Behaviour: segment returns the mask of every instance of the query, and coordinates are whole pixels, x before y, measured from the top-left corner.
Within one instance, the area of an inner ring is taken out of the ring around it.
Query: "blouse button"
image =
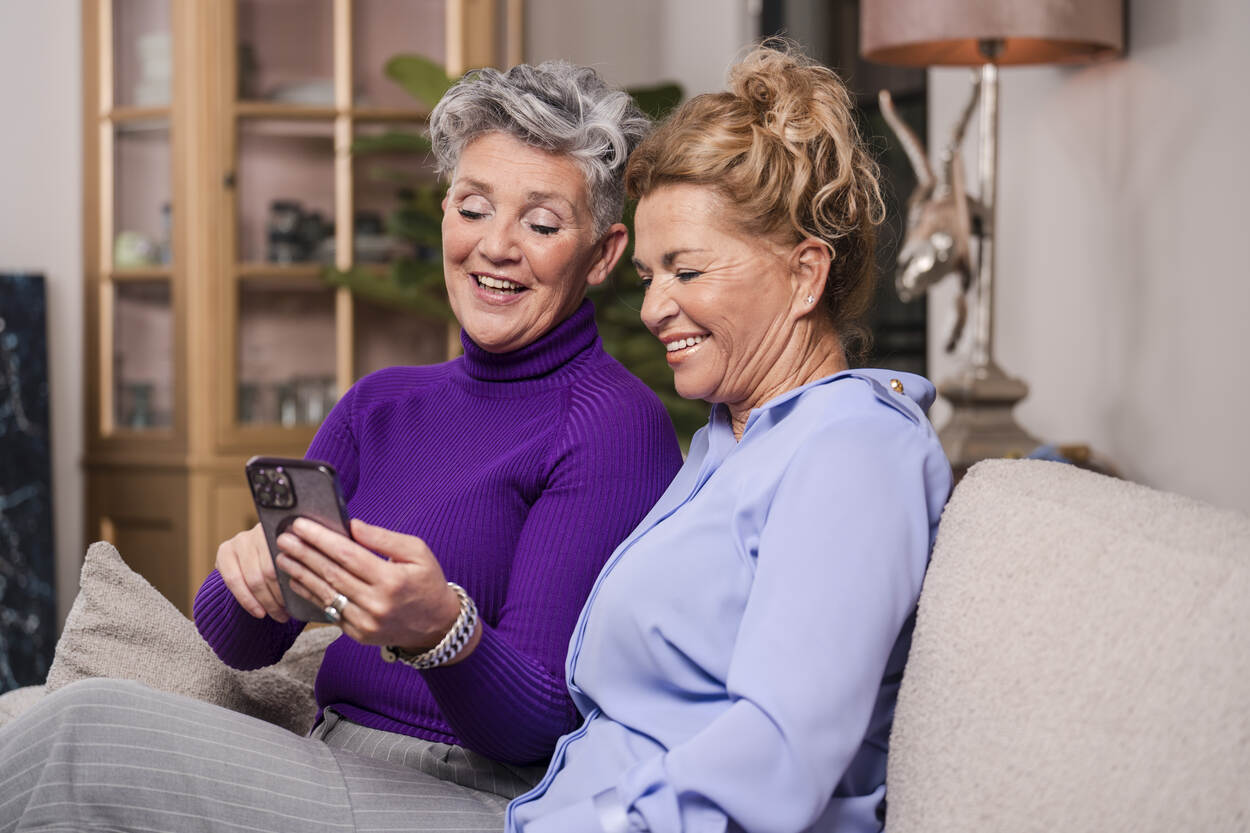
[[[899,379],[894,378],[889,380],[889,383],[891,390],[899,394],[904,394],[904,389],[903,385]]]

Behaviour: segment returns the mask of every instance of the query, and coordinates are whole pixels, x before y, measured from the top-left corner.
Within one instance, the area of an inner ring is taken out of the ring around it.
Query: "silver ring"
[[[338,623],[342,617],[342,613],[346,606],[350,603],[348,598],[343,593],[337,593],[328,605],[322,609],[327,618],[333,623]]]

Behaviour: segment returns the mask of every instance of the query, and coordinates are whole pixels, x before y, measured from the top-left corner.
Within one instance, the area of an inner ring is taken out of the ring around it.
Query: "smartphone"
[[[331,465],[322,461],[298,458],[256,456],[246,462],[246,474],[260,522],[272,557],[276,560],[278,549],[276,540],[298,517],[306,517],[350,538],[350,524],[336,472]],[[303,598],[290,589],[290,577],[278,568],[277,574],[285,607],[292,616],[306,622],[330,622],[322,607]]]

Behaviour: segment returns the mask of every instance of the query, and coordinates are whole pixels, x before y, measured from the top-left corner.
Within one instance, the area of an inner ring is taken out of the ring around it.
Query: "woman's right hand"
[[[289,615],[285,608],[280,587],[263,529],[259,523],[252,528],[239,533],[221,544],[218,549],[215,566],[226,585],[240,605],[253,617],[261,618],[267,615],[279,622],[288,622]]]

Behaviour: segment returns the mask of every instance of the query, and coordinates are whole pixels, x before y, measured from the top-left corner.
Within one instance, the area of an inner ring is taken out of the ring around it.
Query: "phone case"
[[[245,464],[248,481],[272,559],[278,554],[276,539],[297,517],[307,517],[350,538],[350,523],[335,470],[329,463],[309,459],[256,456]],[[288,575],[277,569],[285,607],[292,616],[305,622],[328,622],[322,607],[306,600],[290,589]]]

